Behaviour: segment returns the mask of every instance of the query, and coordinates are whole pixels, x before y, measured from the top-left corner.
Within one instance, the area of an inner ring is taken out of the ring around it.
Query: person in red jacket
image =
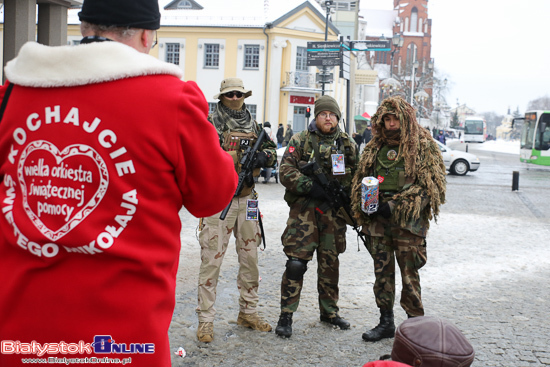
[[[168,332],[175,303],[176,276],[180,254],[180,220],[178,213],[183,206],[197,218],[219,213],[230,201],[236,189],[237,177],[231,157],[220,148],[216,130],[207,119],[207,101],[195,82],[184,82],[179,68],[148,55],[161,22],[157,0],[85,0],[80,15],[83,40],[79,46],[48,47],[34,42],[25,43],[16,58],[5,67],[6,84],[0,88],[2,107],[0,125],[0,366],[20,365],[23,359],[47,358],[107,358],[131,360],[132,366],[171,366]]]

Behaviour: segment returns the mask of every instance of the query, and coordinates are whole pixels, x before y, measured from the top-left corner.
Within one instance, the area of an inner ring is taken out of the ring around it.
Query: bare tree
[[[534,100],[531,100],[528,104],[527,110],[545,110],[550,109],[550,98],[547,94],[546,96],[540,97]]]

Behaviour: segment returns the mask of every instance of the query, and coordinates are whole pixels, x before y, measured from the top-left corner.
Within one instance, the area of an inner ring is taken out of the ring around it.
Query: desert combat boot
[[[213,322],[199,322],[199,325],[197,331],[197,337],[199,341],[207,343],[212,342],[213,338]]]
[[[237,323],[238,325],[254,329],[259,331],[268,332],[272,330],[272,326],[269,323],[259,316],[257,312],[249,314],[242,312],[239,312]]]

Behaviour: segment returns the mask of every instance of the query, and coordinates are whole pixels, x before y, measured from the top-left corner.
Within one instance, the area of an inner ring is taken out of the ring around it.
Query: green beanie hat
[[[315,101],[314,108],[314,114],[316,119],[318,114],[324,111],[329,111],[335,113],[339,121],[341,117],[341,112],[338,104],[335,99],[327,95],[323,95]]]

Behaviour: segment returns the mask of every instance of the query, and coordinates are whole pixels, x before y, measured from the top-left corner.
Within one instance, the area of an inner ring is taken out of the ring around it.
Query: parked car
[[[473,154],[464,152],[458,150],[454,150],[438,141],[436,141],[441,151],[446,169],[452,174],[457,175],[465,175],[468,171],[472,172],[477,171],[480,165],[479,158]]]

